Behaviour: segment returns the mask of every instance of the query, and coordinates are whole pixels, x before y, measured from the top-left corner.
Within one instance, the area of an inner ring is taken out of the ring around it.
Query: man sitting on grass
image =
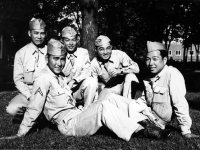
[[[148,41],[147,44],[146,65],[151,75],[144,81],[145,91],[141,98],[137,99],[137,103],[141,104],[141,107],[134,108],[138,110],[148,106],[154,117],[150,118],[154,123],[157,119],[157,123],[156,125],[163,129],[164,129],[167,124],[172,120],[175,115],[177,119],[182,132],[182,135],[187,138],[199,138],[199,136],[191,133],[190,129],[191,127],[192,121],[189,114],[189,108],[187,100],[185,98],[186,91],[185,82],[183,77],[181,73],[175,68],[171,66],[166,66],[168,54],[163,44],[158,42],[152,42]]]
[[[135,95],[139,82],[136,76],[139,72],[139,68],[138,64],[131,59],[125,52],[118,50],[113,50],[112,47],[110,39],[106,36],[102,35],[100,35],[95,41],[97,56],[92,60],[91,65],[93,77],[97,80],[98,84],[98,89],[99,93],[103,90],[107,90],[111,92],[112,93],[118,94],[128,98],[135,98]]]
[[[120,100],[109,99],[109,92],[107,96],[101,97],[106,99],[97,101],[84,110],[79,110],[75,104],[75,100],[71,94],[72,92],[67,84],[67,79],[63,76],[62,71],[65,64],[66,58],[66,51],[62,44],[59,41],[51,39],[48,44],[46,57],[47,65],[40,73],[36,78],[34,84],[33,88],[33,92],[30,99],[30,102],[27,108],[22,122],[19,128],[17,135],[12,136],[8,137],[2,137],[1,140],[8,139],[13,139],[25,136],[32,127],[37,117],[43,112],[46,118],[53,123],[57,125],[59,131],[66,136],[82,136],[91,135],[95,134],[100,127],[105,126],[115,133],[118,137],[128,141],[131,137],[133,133],[143,136],[150,135],[149,133],[144,131],[144,129],[138,122],[144,119],[139,112],[131,111],[131,116],[133,117],[128,117],[127,109],[128,105],[124,102]],[[164,131],[159,133],[157,137],[163,138],[168,136],[167,132]]]

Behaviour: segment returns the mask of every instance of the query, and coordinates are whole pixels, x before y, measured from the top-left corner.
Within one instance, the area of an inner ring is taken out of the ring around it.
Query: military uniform
[[[112,50],[112,53],[110,59],[106,62],[108,63],[103,63],[100,61],[99,61],[97,57],[94,58],[91,63],[92,73],[93,77],[99,82],[99,92],[104,89],[114,93],[121,95],[121,94],[125,97],[131,98],[131,82],[134,81],[138,83],[138,80],[135,74],[139,72],[139,68],[137,64],[125,53],[119,50]],[[122,75],[117,75],[119,76],[115,77],[110,76],[109,71],[110,68],[117,68],[121,69]],[[124,72],[126,72],[126,75],[124,75]],[[123,90],[123,95],[122,93]]]
[[[45,56],[47,52],[47,50],[46,46],[43,48],[38,48],[31,42],[22,48],[16,53],[14,61],[14,74],[13,76],[16,87],[20,93],[10,101],[9,105],[7,107],[7,112],[12,115],[15,115],[19,108],[24,107],[26,107],[28,103],[28,99],[30,98],[32,92],[33,84],[35,77],[46,65]]]
[[[179,125],[182,131],[182,134],[191,133],[190,129],[192,123],[191,119],[189,115],[189,107],[186,99],[185,98],[186,91],[184,79],[181,73],[175,68],[171,66],[166,65],[164,68],[156,77],[152,78],[147,78],[144,82],[145,87],[145,91],[142,96],[136,101],[141,101],[138,103],[142,104],[142,102],[151,108],[153,115],[157,118],[159,123],[163,125],[164,128],[168,122],[169,124],[173,116],[174,112],[176,116],[179,123]]]
[[[95,79],[91,77],[91,63],[89,57],[88,50],[83,48],[77,47],[71,54],[70,51],[67,55],[66,64],[63,70],[63,74],[64,73],[66,77],[68,82],[72,81],[70,80],[74,80],[76,81],[72,88],[73,94],[72,94],[75,99],[80,102],[82,102],[83,101],[85,109],[86,108],[94,101],[96,93],[97,87],[97,83],[95,83]],[[69,36],[77,36],[77,32],[72,28],[67,26],[62,31],[62,37],[65,38]]]
[[[30,129],[33,125],[35,120],[43,110],[44,114],[48,120],[57,125],[60,132],[66,136],[78,136],[93,135],[101,126],[105,125],[119,137],[123,139],[128,141],[131,137],[131,136],[137,129],[140,125],[136,123],[142,119],[129,118],[127,109],[128,105],[128,101],[122,104],[121,100],[117,101],[111,96],[105,94],[102,99],[92,104],[86,109],[84,111],[80,110],[75,107],[75,101],[71,94],[72,92],[67,85],[67,78],[61,76],[57,76],[47,67],[42,70],[39,76],[35,79],[34,85],[33,92],[23,120],[18,131],[18,136],[22,136],[26,134]]]

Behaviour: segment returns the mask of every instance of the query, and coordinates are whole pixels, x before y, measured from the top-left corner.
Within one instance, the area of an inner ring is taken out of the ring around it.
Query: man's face
[[[47,64],[51,71],[55,74],[59,74],[61,73],[63,68],[64,68],[66,60],[66,56],[65,54],[63,55],[48,55],[46,56]]]
[[[146,57],[146,64],[148,69],[151,73],[156,75],[161,72],[165,65],[166,65],[167,59],[166,57],[162,58],[161,54],[160,56],[160,51],[156,50],[158,51],[153,51],[148,53]]]
[[[44,41],[46,36],[45,29],[40,29],[38,30],[29,30],[28,34],[30,38],[31,37],[32,42],[37,46],[38,46],[42,45]]]
[[[111,58],[112,50],[112,45],[111,47],[110,43],[108,43],[103,46],[101,46],[97,47],[97,53],[99,57],[103,60],[109,60],[110,56]]]
[[[78,35],[72,35],[74,36],[69,35],[65,35],[65,37],[63,37],[63,41],[68,52],[74,52],[76,50],[78,41],[77,36]]]

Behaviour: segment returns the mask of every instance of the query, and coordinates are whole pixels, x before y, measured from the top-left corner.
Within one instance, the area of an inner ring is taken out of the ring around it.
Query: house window
[[[177,50],[175,54],[177,55],[175,56],[181,56],[181,51],[179,50]]]
[[[172,56],[172,52],[173,51],[169,50],[169,56]]]

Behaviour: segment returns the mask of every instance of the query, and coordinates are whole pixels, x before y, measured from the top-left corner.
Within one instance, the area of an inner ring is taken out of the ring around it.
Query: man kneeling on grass
[[[42,111],[48,120],[57,125],[59,131],[66,136],[80,136],[93,135],[100,127],[105,126],[115,133],[118,137],[123,139],[129,141],[133,133],[143,136],[150,135],[138,122],[141,121],[146,117],[140,117],[140,113],[132,111],[132,115],[137,117],[128,117],[126,110],[127,105],[122,101],[118,101],[113,99],[109,101],[109,99],[107,100],[105,95],[105,100],[100,100],[90,105],[87,109],[83,110],[79,110],[76,106],[75,101],[71,94],[71,91],[67,85],[66,78],[62,75],[62,70],[65,64],[66,58],[66,51],[62,44],[58,40],[51,39],[48,44],[46,57],[47,65],[40,73],[34,82],[33,93],[31,97],[30,102],[27,108],[22,122],[16,135],[8,137],[2,137],[1,140],[8,139],[13,139],[25,136],[32,127],[37,117],[38,117]],[[158,138],[166,137],[168,136],[168,132],[163,131],[158,134]],[[110,96],[108,94],[107,98]]]

